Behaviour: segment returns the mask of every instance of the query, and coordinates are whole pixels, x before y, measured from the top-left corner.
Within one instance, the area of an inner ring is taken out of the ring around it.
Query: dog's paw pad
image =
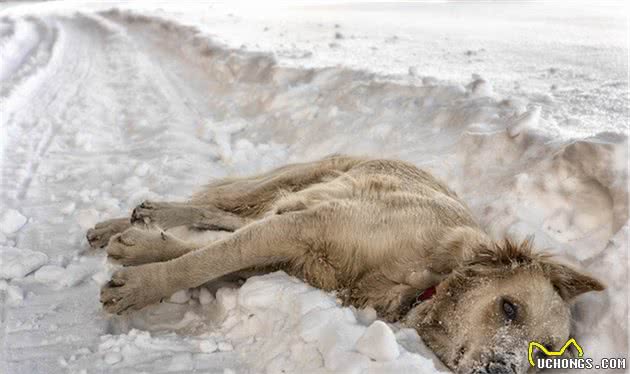
[[[110,281],[101,288],[100,299],[104,309],[109,313],[116,314],[123,314],[131,310],[139,309],[160,299],[159,295],[152,293],[153,289],[142,273],[142,267],[136,267],[134,268],[128,268],[120,270],[114,273]]]

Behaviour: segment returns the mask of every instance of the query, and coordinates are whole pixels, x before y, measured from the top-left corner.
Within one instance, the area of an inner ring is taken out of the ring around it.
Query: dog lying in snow
[[[324,290],[336,291],[345,302],[359,307],[372,306],[386,321],[398,321],[417,330],[424,341],[448,367],[459,373],[522,373],[530,369],[527,358],[528,341],[545,343],[550,350],[556,350],[569,339],[571,318],[569,302],[581,293],[605,288],[599,281],[532,251],[530,243],[495,242],[481,229],[464,203],[446,186],[428,173],[402,161],[365,159],[343,156],[333,156],[316,162],[290,165],[251,178],[228,178],[209,185],[188,202],[178,203],[144,202],[134,210],[131,218],[104,221],[88,231],[87,238],[92,247],[107,247],[108,256],[124,265],[101,290],[101,301],[106,311],[119,314],[157,302],[178,290],[198,286],[228,274],[240,274],[245,277],[258,273],[282,270]],[[220,230],[234,232],[224,239],[201,245],[146,226],[167,230],[179,226],[203,230]]]

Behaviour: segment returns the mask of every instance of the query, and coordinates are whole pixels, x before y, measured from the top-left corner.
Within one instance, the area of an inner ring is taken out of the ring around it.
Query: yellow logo
[[[581,347],[573,337],[567,341],[559,351],[550,351],[546,349],[543,345],[537,342],[533,341],[529,343],[528,354],[529,362],[532,367],[535,367],[535,362],[533,357],[533,353],[534,347],[539,349],[548,356],[559,356],[563,355],[566,349],[572,344],[574,345],[578,352],[578,357],[583,357],[583,351]]]

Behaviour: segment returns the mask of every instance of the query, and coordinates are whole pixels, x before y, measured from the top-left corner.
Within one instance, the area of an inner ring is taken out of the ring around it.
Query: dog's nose
[[[500,358],[498,358],[493,360],[487,364],[487,374],[516,374],[516,366],[513,364],[511,364]]]

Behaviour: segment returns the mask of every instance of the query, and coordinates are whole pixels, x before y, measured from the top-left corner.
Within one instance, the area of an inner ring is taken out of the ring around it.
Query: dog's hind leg
[[[232,213],[240,217],[258,219],[268,212],[282,192],[296,192],[318,183],[334,178],[347,171],[365,160],[360,158],[339,155],[335,155],[317,161],[287,165],[257,176],[241,178],[227,178],[210,184],[203,190],[193,196],[191,203],[200,205],[216,207],[226,212]]]
[[[134,209],[131,216],[131,222],[134,224],[142,224],[150,226],[156,226],[165,230],[179,226],[186,226],[190,228],[202,230],[234,231],[250,222],[252,219],[245,218],[229,212],[223,211],[217,208],[196,205],[192,203],[153,202],[149,201],[145,201]]]
[[[109,242],[111,237],[128,229],[133,226],[154,227],[166,230],[179,226],[185,226],[192,229],[203,230],[234,231],[252,221],[248,218],[241,217],[235,214],[214,208],[193,205],[189,203],[163,203],[145,201],[134,209],[130,218],[120,218],[107,220],[97,224],[87,231],[86,239],[92,248],[104,248]]]
[[[224,239],[170,261],[153,263],[121,269],[113,275],[111,281],[101,289],[101,301],[108,312],[121,313],[129,309],[139,309],[170,295],[180,289],[195,287],[230,273],[245,269],[258,268],[276,264],[290,262],[306,254],[310,245],[317,240],[318,226],[320,219],[310,211],[281,215],[276,215],[250,224]]]
[[[283,191],[293,192],[298,191],[347,171],[355,165],[364,161],[363,159],[345,156],[336,155],[313,162],[288,165],[254,177],[225,179],[213,183],[200,193],[196,194],[189,202],[159,202],[145,201],[133,210],[130,220],[120,219],[107,221],[88,231],[88,241],[92,247],[104,247],[112,236],[125,230],[132,225],[156,226],[164,230],[179,226],[202,230],[234,231],[260,218],[267,212]]]

